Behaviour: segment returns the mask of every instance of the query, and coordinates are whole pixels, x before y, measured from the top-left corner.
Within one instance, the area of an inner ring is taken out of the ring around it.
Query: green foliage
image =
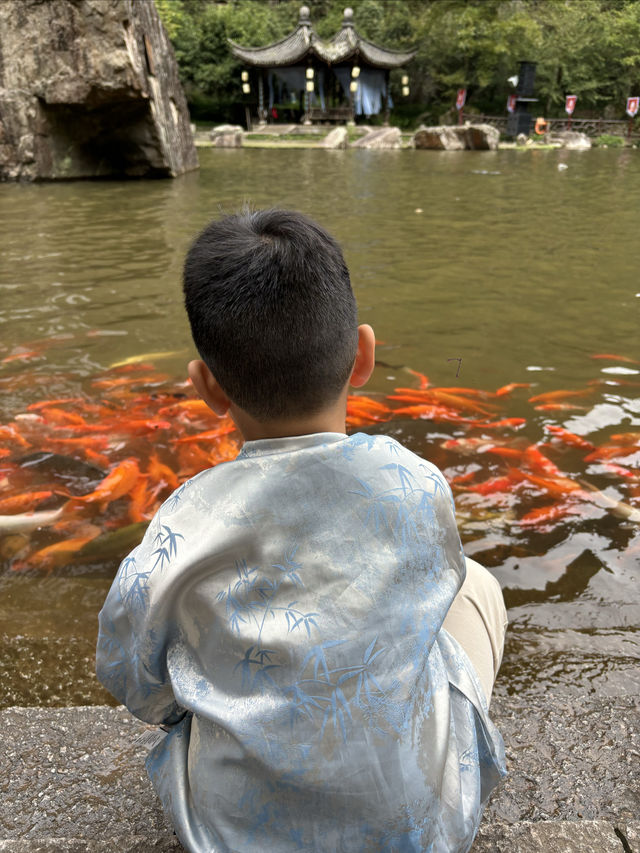
[[[619,136],[608,134],[602,134],[602,135],[593,140],[593,144],[598,147],[603,147],[603,146],[616,148],[625,146],[625,139]]]
[[[404,127],[421,115],[435,121],[454,106],[456,89],[466,86],[468,109],[505,115],[506,98],[512,89],[506,78],[518,73],[520,59],[537,62],[536,94],[538,98],[537,115],[563,116],[565,95],[578,95],[577,113],[609,111],[609,117],[624,117],[625,97],[640,93],[640,0],[307,0],[315,29],[321,37],[329,37],[339,30],[346,4],[354,9],[354,22],[362,36],[393,49],[417,48],[416,58],[404,69],[392,72],[391,89],[396,107],[393,118]],[[203,119],[208,108],[212,119],[225,118],[238,111],[241,67],[229,50],[227,38],[245,46],[264,46],[285,36],[296,27],[301,0],[154,0],[174,46],[189,104]],[[402,72],[410,75],[411,98],[402,98],[400,80]]]

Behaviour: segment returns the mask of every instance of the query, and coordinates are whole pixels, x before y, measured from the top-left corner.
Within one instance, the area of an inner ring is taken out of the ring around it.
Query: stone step
[[[640,853],[639,700],[633,696],[577,697],[550,694],[528,699],[497,695],[492,705],[492,715],[505,739],[510,775],[488,804],[472,853],[503,853],[550,850],[554,853]],[[0,724],[3,736],[0,748],[0,852],[15,853],[81,853],[182,851],[147,778],[144,766],[145,749],[132,743],[146,727],[121,707],[94,706],[66,708],[10,708],[0,712]]]

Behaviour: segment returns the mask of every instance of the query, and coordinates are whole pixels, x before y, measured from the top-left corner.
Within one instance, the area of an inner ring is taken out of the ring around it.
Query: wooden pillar
[[[260,69],[258,77],[258,112],[259,124],[264,125],[266,122],[266,111],[264,107],[264,71]]]

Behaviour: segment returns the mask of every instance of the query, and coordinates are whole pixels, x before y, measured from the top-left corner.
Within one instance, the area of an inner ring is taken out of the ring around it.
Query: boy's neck
[[[327,432],[346,433],[345,423],[346,409],[346,392],[335,404],[328,409],[315,414],[303,417],[269,421],[265,422],[257,420],[232,404],[229,412],[245,441],[289,437]]]

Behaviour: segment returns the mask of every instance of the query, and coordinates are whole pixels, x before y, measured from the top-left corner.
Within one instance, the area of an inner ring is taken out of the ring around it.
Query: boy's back
[[[101,616],[97,671],[109,689],[137,715],[150,722],[180,722],[149,757],[149,773],[183,844],[191,851],[383,851],[465,851],[471,845],[486,797],[503,771],[502,740],[489,721],[484,696],[466,655],[440,626],[464,578],[464,562],[449,489],[438,470],[388,438],[327,432],[246,442],[238,459],[196,476],[164,503],[141,544],[121,566]]]

